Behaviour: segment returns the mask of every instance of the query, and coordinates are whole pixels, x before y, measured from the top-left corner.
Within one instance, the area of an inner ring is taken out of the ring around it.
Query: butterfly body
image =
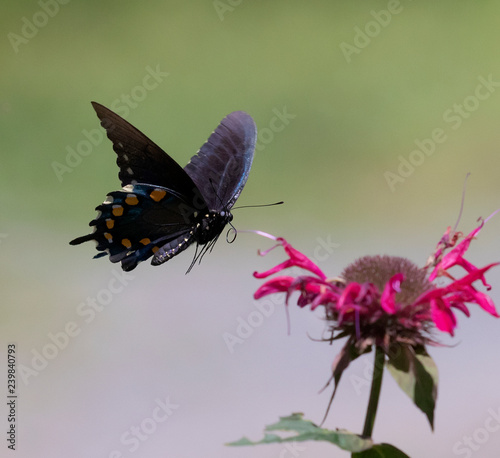
[[[201,247],[200,256],[213,246],[226,225],[232,220],[231,208],[239,196],[248,177],[253,158],[256,136],[256,127],[251,117],[243,112],[234,112],[226,117],[183,170],[171,157],[128,122],[101,105],[92,103],[109,137],[118,156],[117,163],[120,169],[119,177],[122,182],[122,190],[108,193],[106,201],[97,207],[98,216],[88,224],[94,227],[94,232],[71,241],[75,245],[91,240],[97,241],[98,257],[108,254],[111,262],[121,262],[123,270],[133,270],[138,263],[153,256],[152,265],[160,265],[178,254],[194,243]]]

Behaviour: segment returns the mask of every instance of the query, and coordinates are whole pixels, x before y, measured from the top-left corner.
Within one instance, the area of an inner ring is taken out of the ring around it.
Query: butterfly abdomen
[[[165,244],[161,247],[154,253],[154,257],[151,262],[152,265],[159,265],[167,261],[178,254],[186,249],[190,245],[196,240],[194,240],[193,229],[188,234],[184,234],[173,240]]]

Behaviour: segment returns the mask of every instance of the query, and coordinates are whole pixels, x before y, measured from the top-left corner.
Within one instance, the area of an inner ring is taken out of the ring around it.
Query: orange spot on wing
[[[112,242],[112,235],[109,233],[105,233],[103,234],[104,236],[108,241]]]
[[[152,252],[155,253],[159,250],[159,247],[156,246],[152,248]]]
[[[139,202],[138,198],[133,194],[128,194],[126,200],[125,198],[125,203],[132,206],[135,205],[137,205]]]
[[[130,248],[131,246],[132,245],[130,240],[128,239],[122,239],[121,243],[123,243],[121,244],[127,248]]]
[[[106,219],[106,225],[108,229],[112,229],[114,226],[114,220],[112,219]]]
[[[152,241],[148,238],[144,238],[140,240],[140,243],[144,245],[147,245]]]
[[[152,199],[157,202],[161,201],[165,196],[166,195],[166,191],[159,189],[154,189],[150,194],[151,199]]]
[[[112,213],[113,215],[119,217],[117,216],[122,216],[124,210],[122,206],[120,205],[115,205],[117,206],[113,206]]]

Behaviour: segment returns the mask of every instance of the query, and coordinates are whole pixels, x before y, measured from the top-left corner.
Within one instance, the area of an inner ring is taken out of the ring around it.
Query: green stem
[[[380,395],[385,358],[384,352],[382,348],[376,345],[373,375],[369,401],[363,431],[363,436],[368,437],[372,436],[377,409]]]

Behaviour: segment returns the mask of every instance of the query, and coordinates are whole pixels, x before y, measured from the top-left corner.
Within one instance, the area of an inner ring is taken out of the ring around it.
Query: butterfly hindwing
[[[139,184],[125,186],[121,191],[115,191],[108,194],[107,200],[96,208],[99,216],[88,224],[96,228],[92,234],[75,239],[71,243],[75,245],[90,240],[97,240],[97,251],[104,251],[109,254],[111,262],[122,262],[123,270],[131,270],[140,262],[153,256],[164,246],[178,239],[182,239],[184,248],[194,241],[193,236],[198,215],[197,211],[184,201],[164,188],[148,185]]]

